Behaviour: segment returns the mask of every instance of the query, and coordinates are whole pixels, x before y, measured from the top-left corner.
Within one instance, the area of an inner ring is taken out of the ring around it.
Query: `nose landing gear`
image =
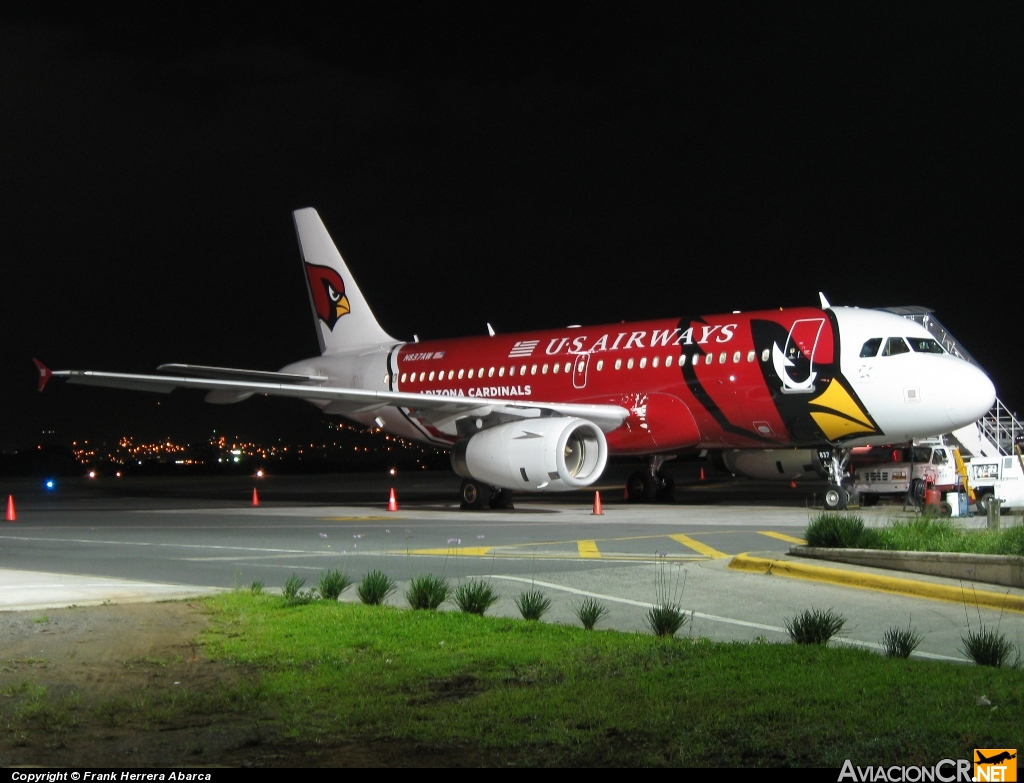
[[[828,470],[830,484],[824,495],[824,505],[826,510],[833,511],[846,509],[851,499],[851,494],[848,488],[850,452],[849,448],[835,448],[819,450],[819,459]]]

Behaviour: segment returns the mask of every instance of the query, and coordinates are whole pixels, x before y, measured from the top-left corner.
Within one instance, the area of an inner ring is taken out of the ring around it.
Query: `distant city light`
[[[56,482],[52,479],[46,480],[44,485],[47,490],[53,490],[56,486]]]

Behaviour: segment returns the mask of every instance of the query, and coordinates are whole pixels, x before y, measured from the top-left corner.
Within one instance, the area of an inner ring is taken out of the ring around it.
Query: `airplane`
[[[978,764],[998,764],[1001,762],[1016,758],[1017,754],[1006,751],[1003,751],[990,758],[986,758],[979,750],[976,750],[976,754],[978,758],[975,763]]]
[[[155,375],[48,369],[39,361],[40,391],[52,375],[70,383],[167,393],[176,388],[204,389],[208,403],[235,403],[257,394],[299,398],[365,426],[449,449],[454,470],[462,479],[461,508],[509,507],[511,491],[554,492],[590,487],[601,476],[610,455],[645,456],[648,467],[629,476],[628,498],[646,502],[671,494],[671,478],[661,469],[665,461],[681,454],[733,450],[770,461],[813,459],[829,476],[825,507],[844,509],[851,498],[844,484],[851,447],[897,443],[949,432],[979,419],[996,399],[993,384],[979,368],[947,353],[922,326],[896,315],[874,310],[831,306],[822,294],[820,306],[731,313],[505,334],[449,339],[403,342],[382,330],[315,208],[303,208],[293,213],[321,355],[289,364],[277,372],[181,364],[162,364]]]

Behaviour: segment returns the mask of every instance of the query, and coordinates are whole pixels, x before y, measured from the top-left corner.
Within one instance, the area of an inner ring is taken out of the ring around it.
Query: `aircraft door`
[[[589,353],[582,353],[574,356],[573,370],[572,373],[573,386],[577,389],[582,389],[586,386],[590,355]]]
[[[789,333],[784,350],[780,351],[777,344],[773,345],[773,362],[776,373],[782,381],[782,393],[809,393],[814,391],[814,382],[817,376],[814,367],[820,338],[825,322],[824,317],[814,319],[800,319],[794,322]]]

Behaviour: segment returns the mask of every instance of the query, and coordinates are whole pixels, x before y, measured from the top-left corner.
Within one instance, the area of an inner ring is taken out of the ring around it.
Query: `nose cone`
[[[943,388],[946,405],[946,412],[954,430],[977,421],[991,409],[995,402],[995,389],[990,379],[977,367],[962,361],[955,373],[949,373]]]

